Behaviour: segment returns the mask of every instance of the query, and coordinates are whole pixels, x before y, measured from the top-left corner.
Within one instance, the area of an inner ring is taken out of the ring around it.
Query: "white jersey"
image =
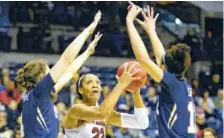
[[[71,129],[65,129],[66,138],[104,138],[106,137],[105,132],[105,122],[101,121],[91,121],[93,122],[84,123],[86,124],[77,128]]]

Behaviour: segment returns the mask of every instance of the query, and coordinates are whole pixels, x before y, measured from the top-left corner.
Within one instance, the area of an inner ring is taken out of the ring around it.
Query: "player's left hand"
[[[96,47],[98,42],[102,36],[102,35],[99,31],[95,36],[94,40],[89,44],[89,46],[86,51],[87,53],[87,55],[92,55],[95,51],[95,47]]]
[[[133,3],[129,1],[128,11],[129,11],[126,17],[126,20],[130,21],[134,21],[134,20],[138,14],[142,11],[142,8],[141,8]]]
[[[102,13],[101,13],[100,9],[96,14],[94,18],[94,21],[92,22],[88,28],[90,33],[92,34],[97,26],[101,18]]]
[[[149,8],[151,7],[147,6],[147,16],[142,9],[141,13],[144,19],[144,21],[138,20],[140,19],[135,19],[135,21],[137,21],[146,32],[155,31],[156,25],[156,21],[159,15],[159,14],[158,12],[154,18],[154,11],[153,7]]]
[[[141,87],[140,89],[139,87],[139,89],[134,91],[134,90],[129,89],[125,89],[124,93],[126,91],[127,91],[131,93],[132,95],[135,94],[140,94]],[[116,75],[115,77],[117,81],[119,80],[119,76]]]

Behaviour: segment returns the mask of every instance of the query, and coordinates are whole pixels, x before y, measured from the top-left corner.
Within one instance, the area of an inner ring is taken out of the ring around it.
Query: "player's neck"
[[[95,106],[96,104],[96,102],[94,101],[90,101],[86,99],[84,99],[82,100],[83,104],[84,104],[88,106]]]

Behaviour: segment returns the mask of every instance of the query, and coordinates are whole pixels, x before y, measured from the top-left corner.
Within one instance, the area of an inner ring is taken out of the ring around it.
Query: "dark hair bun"
[[[188,59],[191,59],[189,58],[190,56],[190,47],[185,44],[177,44],[174,46],[169,50],[168,51],[165,57],[166,62],[170,72],[175,72],[173,73],[179,74],[183,73],[188,67],[190,63],[190,61],[188,64]]]
[[[183,49],[177,49],[175,53],[173,53],[173,58],[179,62],[183,62],[185,57],[185,51],[184,53]]]

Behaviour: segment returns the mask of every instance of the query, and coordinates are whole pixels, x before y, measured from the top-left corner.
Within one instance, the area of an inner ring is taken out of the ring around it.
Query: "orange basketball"
[[[120,77],[122,74],[124,70],[125,66],[125,64],[127,64],[127,68],[129,68],[134,62],[135,64],[135,65],[132,70],[132,72],[138,69],[141,70],[136,74],[133,76],[135,77],[141,77],[141,80],[137,80],[132,82],[126,89],[127,90],[131,90],[135,91],[142,87],[144,84],[145,86],[145,84],[147,80],[147,74],[146,72],[138,62],[134,61],[128,61],[120,65],[117,71],[117,75]]]

